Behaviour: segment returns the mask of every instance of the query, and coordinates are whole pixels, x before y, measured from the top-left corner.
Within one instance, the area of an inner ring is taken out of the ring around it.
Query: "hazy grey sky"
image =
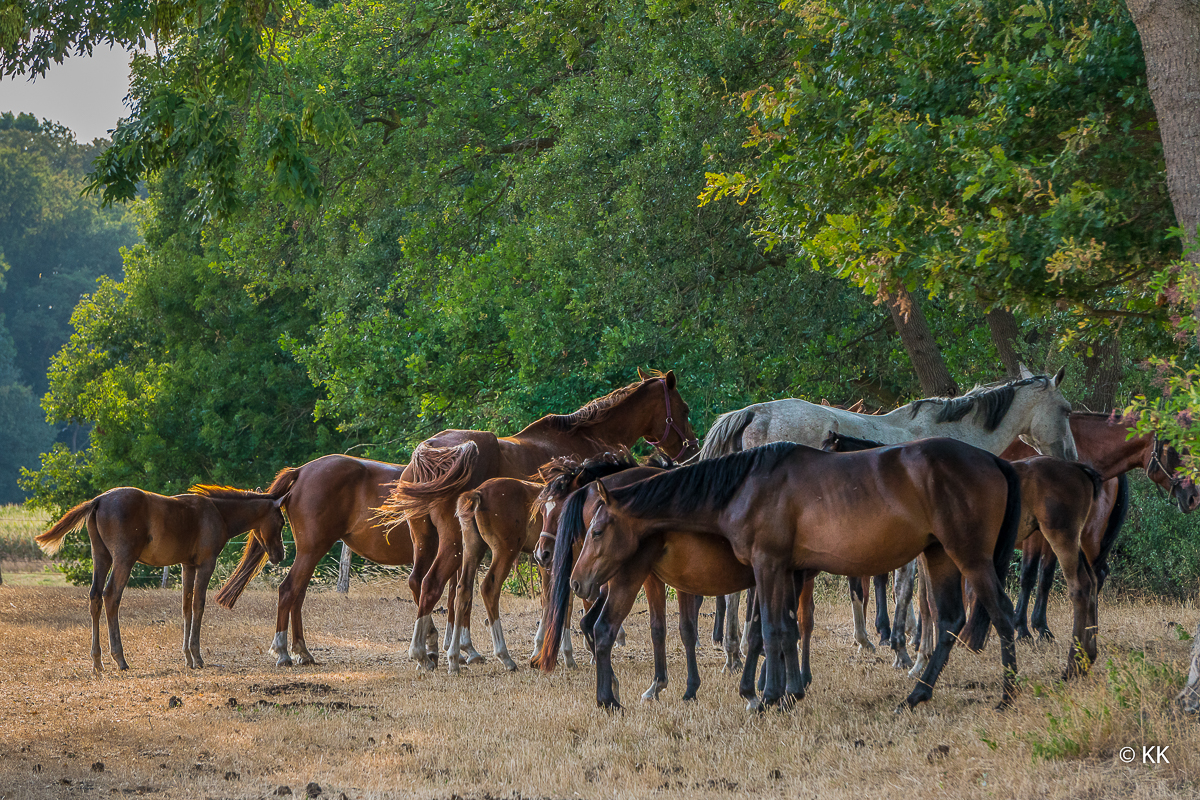
[[[65,125],[76,133],[77,141],[88,142],[97,137],[106,137],[109,130],[115,128],[118,119],[130,113],[122,103],[128,92],[129,76],[129,53],[118,49],[99,48],[90,56],[73,56],[52,67],[44,78],[31,81],[26,77],[0,79],[0,112],[31,113],[39,119],[47,118]]]

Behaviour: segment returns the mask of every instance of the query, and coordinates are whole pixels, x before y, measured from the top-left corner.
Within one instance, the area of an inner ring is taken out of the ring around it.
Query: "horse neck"
[[[1002,452],[1020,433],[1027,432],[1028,420],[1018,421],[1014,412],[1016,408],[1010,410],[995,431],[988,431],[975,421],[976,414],[974,410],[958,421],[937,422],[936,418],[942,407],[936,403],[922,404],[914,418],[908,405],[883,415],[871,418],[906,431],[908,435],[906,441],[932,437],[945,437],[959,440],[996,454]],[[1014,423],[1025,426],[1014,429]]]
[[[572,431],[555,430],[551,424],[543,420],[536,421],[512,438],[522,440],[537,440],[549,446],[553,454],[566,453],[593,455],[615,445],[633,446],[642,436],[652,437],[661,434],[666,420],[655,415],[656,402],[653,394],[644,390],[638,390],[605,412],[600,420],[580,426]],[[662,426],[655,431],[655,424]]]
[[[259,523],[268,511],[272,502],[269,498],[209,498],[217,508],[226,525],[227,538],[231,538],[245,531],[257,528]]]
[[[1070,421],[1080,458],[1101,473],[1107,480],[1133,469],[1145,467],[1150,457],[1152,445],[1152,436],[1144,435],[1129,439],[1130,427],[1111,421],[1107,417],[1073,415]]]

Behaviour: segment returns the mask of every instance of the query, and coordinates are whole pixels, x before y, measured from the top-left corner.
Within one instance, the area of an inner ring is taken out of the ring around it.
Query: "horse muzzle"
[[[586,601],[593,602],[599,597],[599,586],[595,583],[591,581],[583,581],[576,579],[572,579],[570,585],[573,592],[582,599]]]

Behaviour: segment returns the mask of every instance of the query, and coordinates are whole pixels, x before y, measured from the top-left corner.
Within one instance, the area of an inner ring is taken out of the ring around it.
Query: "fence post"
[[[339,577],[336,588],[338,592],[344,594],[348,593],[352,552],[348,545],[343,540],[343,545],[340,562]]]
[[[163,569],[161,583],[160,588],[165,589],[169,587],[170,573],[170,566],[164,566]]]

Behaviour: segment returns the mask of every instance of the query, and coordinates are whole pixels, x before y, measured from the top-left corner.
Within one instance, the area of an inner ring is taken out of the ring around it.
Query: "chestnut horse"
[[[1102,587],[1109,572],[1108,558],[1125,517],[1128,501],[1127,472],[1139,468],[1186,514],[1200,506],[1200,487],[1179,473],[1181,459],[1173,446],[1153,435],[1138,435],[1128,424],[1117,420],[1111,415],[1087,412],[1073,412],[1070,421],[1081,459],[1095,468],[1107,479],[1081,537],[1081,547],[1096,572],[1097,591]],[[1031,621],[1041,640],[1052,641],[1054,637],[1046,622],[1046,607],[1057,561],[1054,551],[1040,534],[1035,533],[1022,543],[1021,591],[1016,610],[1018,639],[1032,638],[1026,623],[1026,612],[1033,587],[1040,582]],[[1011,459],[1024,458],[1037,453],[1033,448],[1018,440],[1001,456]]]
[[[1016,662],[1011,604],[1002,590],[1020,519],[1019,479],[1011,466],[996,456],[956,440],[936,438],[910,444],[854,453],[830,453],[784,441],[677,469],[609,492],[602,482],[594,484],[599,501],[575,566],[569,551],[556,542],[556,566],[550,607],[558,614],[571,590],[583,598],[596,598],[602,585],[615,579],[642,550],[642,542],[676,530],[725,538],[739,562],[753,567],[767,660],[763,704],[769,706],[805,694],[796,645],[800,633],[793,614],[799,602],[797,572],[823,571],[844,575],[881,574],[921,556],[933,581],[940,636],[935,656],[902,707],[910,708],[927,700],[964,623],[970,639],[991,622],[1000,636],[1003,671],[1002,706],[1011,702],[1015,689]],[[960,586],[966,576],[979,597],[976,614],[966,621]],[[597,624],[596,660],[610,647],[611,624]],[[597,686],[601,705],[615,705],[610,687]]]
[[[282,468],[267,491],[276,494],[287,493],[283,506],[293,532],[296,551],[295,560],[278,589],[277,628],[269,651],[277,657],[276,666],[316,664],[305,642],[302,609],[309,582],[320,559],[340,540],[363,558],[388,566],[402,566],[412,563],[412,542],[404,522],[391,527],[375,518],[375,508],[385,501],[393,482],[397,481],[406,466],[331,453],[296,468]],[[220,605],[232,609],[250,579],[256,574],[266,556],[260,544],[251,539],[241,561],[214,598]],[[287,640],[290,619],[292,633],[291,654]]]
[[[572,454],[588,456],[617,445],[632,446],[640,437],[681,454],[696,442],[688,418],[688,407],[677,391],[674,373],[643,375],[639,369],[640,380],[589,403],[571,415],[546,415],[509,438],[482,431],[447,430],[421,443],[381,511],[390,518],[408,520],[414,548],[414,565],[408,582],[418,606],[409,657],[429,669],[437,668],[437,650],[430,650],[428,642],[437,640],[431,614],[449,579],[458,573],[462,554],[462,532],[456,514],[458,497],[492,477],[528,478],[553,457]],[[471,655],[470,620],[454,620],[452,603],[448,613],[446,649],[450,649],[449,633],[457,623],[461,632],[459,646]]]
[[[1037,455],[1010,462],[1019,477],[1022,499],[1020,524],[1016,541],[1021,542],[1037,532],[1045,538],[1062,561],[1074,612],[1073,636],[1064,677],[1069,678],[1086,672],[1096,657],[1096,633],[1098,628],[1096,575],[1089,560],[1080,549],[1080,538],[1103,482],[1101,473],[1084,464]],[[830,432],[823,449],[833,452],[855,452],[883,446],[878,443]],[[933,646],[931,621],[933,609],[923,602],[921,606],[922,642],[921,654],[913,668],[914,673],[920,671],[928,662]],[[965,643],[972,650],[982,649],[987,627],[975,628],[976,637]]]
[[[218,486],[196,485],[186,494],[167,497],[131,487],[117,487],[72,508],[51,528],[34,539],[43,550],[51,554],[60,550],[64,536],[86,525],[92,550],[93,580],[89,596],[92,625],[91,655],[95,672],[103,670],[98,627],[102,601],[108,622],[110,654],[120,670],[128,669],[120,636],[119,611],[122,594],[136,562],[159,568],[182,563],[183,619],[183,652],[188,667],[203,668],[199,637],[209,580],[221,550],[232,537],[251,530],[250,541],[258,542],[273,563],[278,563],[286,555],[282,539],[284,518],[280,510],[284,494],[265,494]]]

